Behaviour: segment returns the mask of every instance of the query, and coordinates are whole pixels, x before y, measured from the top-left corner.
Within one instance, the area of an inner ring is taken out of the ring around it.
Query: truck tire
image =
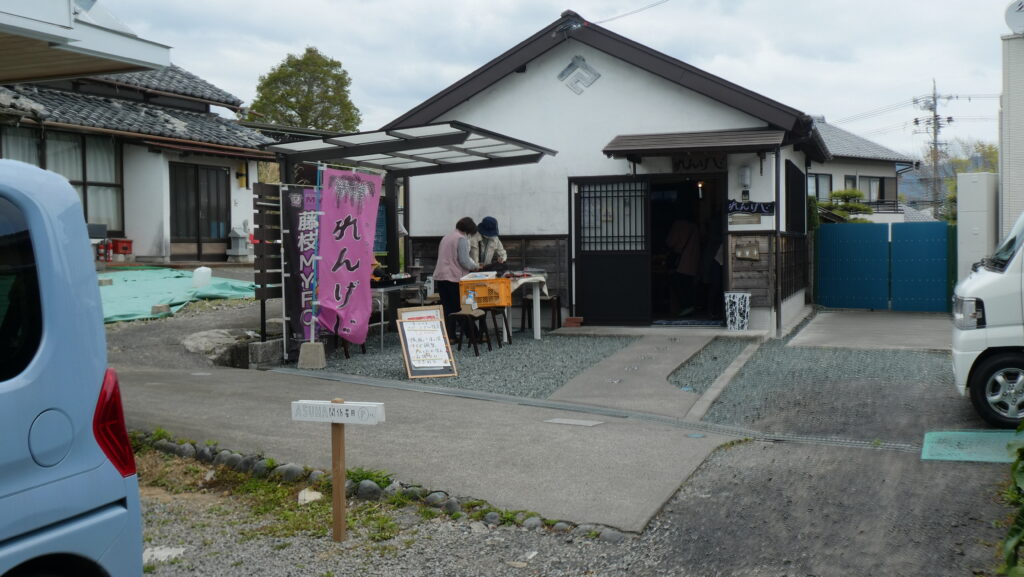
[[[1001,353],[984,360],[972,373],[969,384],[969,392],[972,403],[978,414],[988,423],[998,428],[1016,428],[1024,417],[1024,354],[1014,353]]]

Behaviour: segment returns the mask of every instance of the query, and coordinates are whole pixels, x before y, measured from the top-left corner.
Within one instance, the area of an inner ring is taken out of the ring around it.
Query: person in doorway
[[[485,216],[479,224],[477,231],[470,239],[470,258],[479,264],[482,270],[496,270],[501,271],[507,269],[506,261],[507,255],[499,237],[497,220],[491,216]]]
[[[469,238],[477,232],[477,224],[469,217],[463,217],[457,221],[455,229],[443,237],[439,245],[437,262],[433,275],[435,285],[445,316],[447,332],[450,339],[454,338],[454,325],[447,320],[449,315],[459,311],[461,307],[459,301],[459,280],[468,273],[479,269],[478,263],[470,258]]]
[[[692,219],[692,214],[677,207],[677,218],[673,223],[665,241],[676,264],[671,268],[670,281],[673,300],[671,310],[674,316],[685,317],[690,315],[694,312],[695,300],[695,285],[699,269],[700,257],[700,242],[698,228]]]

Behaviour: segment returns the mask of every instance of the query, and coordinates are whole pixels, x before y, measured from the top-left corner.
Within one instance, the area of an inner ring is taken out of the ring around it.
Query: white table
[[[513,293],[521,287],[528,284],[532,286],[532,297],[533,303],[532,318],[534,337],[535,340],[541,340],[540,307],[540,298],[542,289],[544,295],[548,296],[548,290],[546,284],[546,277],[539,275],[529,277],[512,279],[511,290]]]
[[[371,289],[373,302],[377,304],[379,312],[380,336],[381,347],[379,352],[383,352],[385,331],[386,326],[385,319],[385,313],[386,293],[399,292],[406,289],[416,289],[419,297],[419,304],[422,306],[425,300],[425,287],[423,282],[410,283],[391,286],[377,287]]]

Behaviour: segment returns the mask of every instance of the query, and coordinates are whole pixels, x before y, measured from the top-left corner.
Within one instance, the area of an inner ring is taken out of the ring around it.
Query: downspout
[[[774,152],[774,163],[775,211],[775,248],[774,252],[775,260],[775,310],[776,338],[782,338],[782,316],[781,267],[781,156],[781,146],[777,146]]]

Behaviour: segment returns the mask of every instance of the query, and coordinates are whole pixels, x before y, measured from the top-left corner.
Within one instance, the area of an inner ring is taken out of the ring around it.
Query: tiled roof
[[[274,141],[256,131],[244,127],[231,120],[212,113],[200,113],[115,98],[97,96],[26,85],[19,85],[12,88],[0,87],[0,107],[23,111],[51,122],[123,131],[153,136],[160,136],[235,147],[254,148]]]
[[[195,75],[173,64],[163,69],[112,75],[97,76],[98,79],[149,89],[202,99],[212,102],[237,107],[242,104],[242,100]]]
[[[869,140],[827,123],[820,117],[815,117],[814,122],[814,127],[821,137],[831,155],[836,158],[853,158],[888,161],[904,163],[912,163],[913,159]]]

